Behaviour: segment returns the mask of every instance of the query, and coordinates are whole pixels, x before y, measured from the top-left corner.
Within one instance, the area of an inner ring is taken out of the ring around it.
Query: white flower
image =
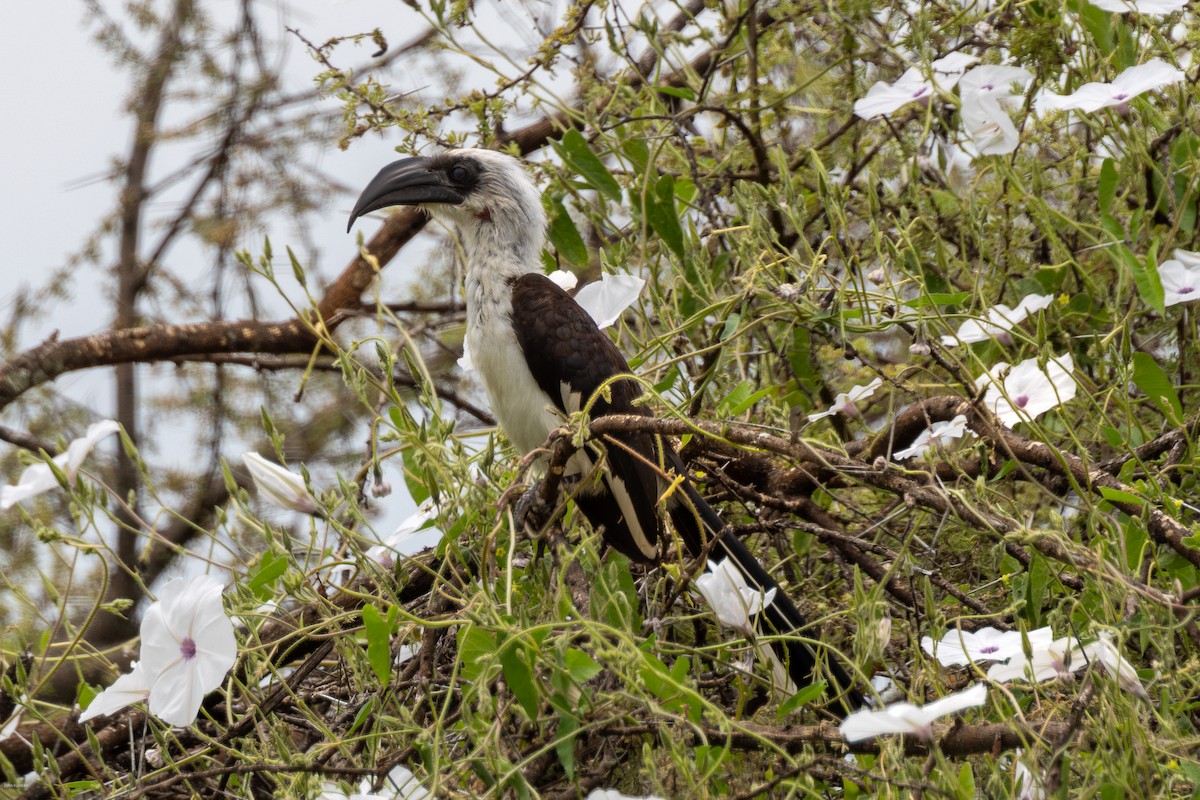
[[[410,555],[422,548],[427,537],[417,535],[428,533],[430,529],[424,529],[425,524],[437,515],[433,504],[427,501],[419,507],[417,511],[400,523],[396,530],[382,540],[380,544],[370,548],[365,555],[388,569],[393,567],[397,557]]]
[[[911,102],[928,99],[938,87],[946,92],[954,87],[967,67],[978,61],[978,57],[957,53],[952,54],[931,63],[933,77],[927,77],[919,67],[909,67],[893,85],[880,81],[874,84],[865,95],[854,103],[854,113],[864,119],[890,114]]]
[[[994,413],[1004,425],[1011,427],[1019,422],[1031,420],[1073,398],[1077,390],[1077,384],[1072,376],[1073,360],[1070,354],[1049,359],[1045,372],[1040,368],[1036,357],[1028,359],[1010,369],[1008,363],[1000,362],[977,380],[977,386],[987,386],[983,401],[986,408]],[[1001,384],[998,377],[1008,370]]]
[[[306,486],[303,477],[267,460],[255,452],[245,452],[242,457],[252,479],[260,494],[283,508],[309,514],[316,512],[321,508]]]
[[[615,275],[604,273],[600,280],[585,285],[574,296],[575,301],[595,320],[599,328],[603,329],[610,326],[619,319],[623,311],[635,302],[645,284],[645,280],[631,275]]]
[[[1189,0],[1089,0],[1090,4],[1102,10],[1118,13],[1127,13],[1131,11],[1147,15],[1165,15],[1184,8]]]
[[[1040,683],[1068,676],[1092,663],[1100,663],[1122,688],[1143,699],[1149,698],[1132,665],[1123,658],[1111,641],[1111,635],[1105,632],[1097,639],[1083,646],[1074,637],[1064,637],[1053,641],[1048,646],[1034,647],[1030,658],[1014,658],[1009,664],[994,664],[988,671],[988,678],[997,682],[1020,680]]]
[[[921,707],[905,702],[894,704],[880,710],[861,710],[849,715],[838,728],[848,742],[856,742],[886,734],[911,734],[928,741],[932,736],[932,722],[938,718],[982,705],[987,701],[987,684],[979,683],[966,690],[945,697]]]
[[[131,662],[130,672],[119,676],[112,685],[94,697],[88,707],[79,717],[79,722],[82,723],[101,715],[109,715],[133,703],[146,700],[150,693],[149,683],[140,662]]]
[[[1052,641],[1047,645],[1032,649],[1029,657],[1022,656],[1012,658],[1008,663],[998,663],[991,666],[986,676],[991,680],[1000,683],[1022,680],[1040,683],[1068,676],[1076,669],[1082,666],[1084,662],[1076,657],[1078,650],[1078,642],[1072,637],[1064,637]]]
[[[883,384],[881,378],[877,378],[865,385],[857,385],[847,392],[836,395],[834,404],[827,411],[819,412],[808,415],[808,421],[814,421],[840,413],[844,413],[849,416],[859,416],[855,403],[860,400],[868,398]]]
[[[1088,661],[1100,663],[1117,682],[1120,687],[1138,697],[1149,700],[1148,696],[1136,673],[1136,669],[1123,657],[1112,643],[1110,633],[1103,631],[1098,639],[1082,647],[1081,651]]]
[[[959,666],[981,661],[1006,661],[1012,658],[1024,658],[1021,631],[1002,631],[988,626],[975,632],[948,630],[938,643],[927,636],[922,638],[921,647],[928,654],[935,657],[944,666]],[[1032,652],[1048,648],[1054,638],[1050,626],[1030,631],[1027,635]]]
[[[383,786],[378,792],[370,793],[371,782],[367,780],[360,782],[357,792],[348,794],[335,784],[326,782],[322,786],[322,791],[316,800],[426,800],[432,796],[411,771],[402,765],[397,765],[386,776]]]
[[[1004,105],[1020,104],[1022,98],[1020,94],[1013,92],[1013,85],[1020,85],[1022,89],[1035,77],[1032,73],[1020,67],[1004,65],[981,65],[967,72],[962,78],[959,84],[960,95],[965,103],[968,99],[988,97]]]
[[[621,793],[614,789],[600,789],[599,788],[591,791],[585,800],[662,800],[662,798],[655,796],[629,796]]]
[[[964,98],[961,109],[961,115],[965,131],[979,155],[1003,155],[1013,152],[1019,144],[1019,134],[1011,118],[995,98],[983,95]]]
[[[58,482],[48,463],[42,462],[31,465],[25,469],[16,484],[3,487],[0,491],[0,510],[6,510],[28,498],[58,487]],[[89,453],[100,440],[119,431],[120,427],[116,421],[104,420],[90,425],[83,437],[72,440],[65,452],[53,458],[53,462],[66,476],[68,481],[73,481],[77,472]]]
[[[548,274],[548,278],[554,283],[564,290],[569,292],[576,287],[578,280],[577,276],[573,272],[566,270],[558,269]]]
[[[1045,796],[1044,790],[1033,774],[1019,758],[1021,751],[1017,749],[1014,753],[1013,770],[1014,792],[1011,796],[1016,800],[1044,800]]]
[[[1134,97],[1184,80],[1185,74],[1175,66],[1156,58],[1143,64],[1127,68],[1110,83],[1088,82],[1069,95],[1060,95],[1050,92],[1043,93],[1039,99],[1038,106],[1040,111],[1071,110],[1090,112],[1106,107],[1123,106]]]
[[[996,339],[1005,344],[1011,343],[1011,337],[1007,336],[1008,331],[1025,320],[1028,316],[1049,306],[1054,301],[1054,296],[1030,294],[1024,297],[1014,309],[1004,304],[998,304],[988,309],[985,315],[985,320],[968,320],[961,324],[955,334],[941,337],[942,345],[949,346],[967,344]]]
[[[219,686],[235,661],[237,653],[233,624],[225,612],[222,602],[222,585],[210,575],[200,575],[189,580],[175,579],[164,586],[157,601],[147,611],[141,623],[141,663],[150,683],[149,708],[151,713],[173,726],[186,726],[194,721],[205,695]]]
[[[1167,306],[1200,300],[1200,253],[1176,249],[1174,253],[1175,258],[1167,260],[1160,264],[1157,271],[1164,291],[1164,305]]]
[[[764,593],[749,586],[742,572],[728,559],[715,563],[709,560],[708,567],[710,571],[699,576],[694,583],[695,588],[699,591],[722,623],[746,633],[752,632],[753,628],[750,619],[773,601],[776,591],[775,587]]]
[[[219,686],[236,659],[237,650],[233,625],[222,605],[222,585],[211,576],[200,575],[190,579],[173,579],[164,586],[156,602],[148,608],[141,624],[141,660],[133,664],[130,672],[118,678],[113,685],[96,697],[81,718],[81,722],[102,714],[110,714],[131,703],[148,699],[150,712],[172,726],[189,726],[195,719],[205,695]]]
[[[643,279],[629,275],[612,275],[605,272],[600,280],[589,283],[575,293],[574,299],[592,318],[600,329],[610,327],[629,306],[635,302],[645,284]],[[573,274],[562,270],[558,270],[548,276],[551,281],[568,291],[575,286],[577,280]],[[474,369],[471,355],[464,340],[463,355],[457,361],[458,366],[466,372]]]
[[[919,434],[908,448],[893,453],[893,459],[902,460],[923,454],[933,447],[942,448],[952,441],[960,438],[969,432],[966,428],[967,417],[960,414],[948,421],[940,421],[934,423]]]

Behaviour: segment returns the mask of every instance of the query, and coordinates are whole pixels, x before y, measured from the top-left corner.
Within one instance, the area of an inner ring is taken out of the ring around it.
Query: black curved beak
[[[442,171],[431,170],[429,166],[431,159],[424,157],[413,157],[396,161],[384,167],[371,181],[362,192],[350,216],[347,228],[348,233],[358,218],[372,211],[392,206],[430,203],[461,204],[465,198],[464,194],[450,183]]]

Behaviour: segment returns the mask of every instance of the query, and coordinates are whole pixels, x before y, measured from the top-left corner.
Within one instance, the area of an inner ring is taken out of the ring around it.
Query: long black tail
[[[761,635],[786,637],[773,640],[772,648],[786,667],[789,675],[798,688],[814,683],[818,676],[818,653],[805,641],[787,635],[804,631],[808,623],[778,584],[740,540],[725,530],[725,526],[717,513],[704,499],[688,480],[681,485],[683,496],[668,500],[668,507],[674,526],[693,556],[701,555],[706,542],[716,536],[716,542],[710,551],[710,559],[727,558],[735,564],[750,586],[765,592],[776,589],[773,599],[753,620],[755,628]],[[831,656],[825,659],[824,671],[830,680],[837,704],[848,713],[864,705],[864,699],[841,664]],[[676,453],[668,453],[668,465],[681,475],[686,474],[681,460]]]

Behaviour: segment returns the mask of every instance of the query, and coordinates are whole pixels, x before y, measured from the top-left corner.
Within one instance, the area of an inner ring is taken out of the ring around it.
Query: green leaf
[[[579,722],[570,715],[559,714],[555,746],[556,753],[568,779],[573,781],[575,773],[574,740],[576,731],[580,728]]]
[[[587,267],[589,261],[587,247],[575,223],[559,197],[549,201],[550,219],[547,231],[548,239],[560,257],[577,266]]]
[[[961,305],[971,297],[973,293],[968,291],[950,293],[929,293],[905,302],[903,305],[916,309],[939,305]]]
[[[579,684],[587,682],[601,671],[602,667],[585,652],[575,648],[569,648],[565,655],[565,663],[567,671],[573,681]]]
[[[577,129],[571,129],[562,137],[561,146],[565,162],[590,185],[613,200],[619,202],[622,196],[620,186],[599,158],[592,152],[582,134]]]
[[[484,667],[495,654],[497,647],[496,640],[493,634],[473,624],[469,624],[459,629],[457,637],[458,652],[461,663],[461,674],[466,681],[472,682],[477,681]]]
[[[1118,180],[1118,176],[1113,158],[1106,158],[1103,162],[1101,167],[1098,186],[1099,208],[1103,214],[1109,214],[1115,197]]]
[[[1128,504],[1140,507],[1145,505],[1147,501],[1143,498],[1135,494],[1121,490],[1107,487],[1100,487],[1100,493],[1103,498],[1111,502],[1121,504]]]
[[[363,607],[362,617],[367,639],[367,653],[368,661],[380,682],[385,688],[389,682],[391,675],[392,658],[390,645],[392,636],[395,631],[399,608],[393,605],[389,606],[386,619],[372,603]]]
[[[1183,409],[1175,388],[1166,374],[1150,354],[1140,351],[1133,353],[1133,381],[1159,408],[1174,425],[1182,425],[1184,421]]]
[[[681,260],[684,256],[684,244],[683,233],[675,206],[674,177],[667,174],[660,177],[653,188],[653,195],[648,191],[646,195],[646,211],[648,222],[655,233],[659,235],[670,250]]]
[[[268,551],[264,553],[259,563],[249,574],[247,580],[247,587],[261,600],[267,600],[273,593],[273,587],[287,570],[288,558],[281,554],[275,554]]]
[[[659,86],[655,86],[654,91],[666,95],[683,99],[689,101],[695,101],[695,95],[693,91],[686,87]]]
[[[1053,579],[1048,565],[1045,558],[1035,554],[1031,558],[1028,571],[1028,582],[1026,586],[1026,595],[1027,605],[1025,610],[1033,627],[1039,627],[1041,610],[1045,601],[1046,592]]]
[[[968,763],[964,763],[961,768],[958,778],[958,787],[959,797],[967,800],[971,800],[977,796],[975,783],[972,766]]]
[[[500,660],[505,681],[531,721],[537,721],[540,707],[540,700],[533,671],[525,659],[528,655],[526,650],[517,640],[511,640],[500,652]]]
[[[777,717],[781,719],[798,709],[821,697],[828,685],[826,682],[818,682],[802,688],[781,704],[777,711]]]

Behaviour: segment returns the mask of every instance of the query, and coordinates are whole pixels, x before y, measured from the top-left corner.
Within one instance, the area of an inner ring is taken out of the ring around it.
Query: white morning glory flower
[[[1140,14],[1151,15],[1165,15],[1182,9],[1187,6],[1188,0],[1088,0],[1090,4],[1102,10],[1118,13],[1136,12]]]
[[[135,702],[142,702],[149,698],[150,690],[149,681],[139,661],[131,662],[131,671],[118,677],[111,686],[95,696],[79,718],[80,723],[86,722],[98,716],[112,714]]]
[[[1106,107],[1123,106],[1134,97],[1184,80],[1185,73],[1157,57],[1143,64],[1127,68],[1110,83],[1088,82],[1069,95],[1061,95],[1051,92],[1044,92],[1039,99],[1038,106],[1040,111],[1073,110],[1092,112]]]
[[[943,448],[951,441],[961,438],[969,432],[966,428],[967,418],[960,414],[948,421],[940,421],[934,423],[919,434],[908,448],[893,453],[893,459],[902,460],[923,454],[932,448]]]
[[[260,494],[283,508],[308,514],[316,513],[321,508],[306,486],[302,476],[264,458],[256,452],[245,452],[242,457],[252,479]]]
[[[905,702],[893,704],[881,710],[861,710],[848,715],[838,728],[847,742],[856,742],[888,734],[909,734],[925,740],[932,739],[932,722],[938,718],[983,705],[987,697],[987,685],[979,682],[968,689],[921,706]]]
[[[1031,650],[1031,655],[1027,658],[1023,655],[1011,659],[1006,663],[996,663],[989,668],[987,675],[990,680],[1001,683],[1017,680],[1030,681],[1039,683],[1057,679],[1072,674],[1073,653],[1077,652],[1078,642],[1072,636],[1052,640],[1049,644]]]
[[[599,281],[594,281],[581,288],[574,296],[575,301],[595,320],[600,330],[609,327],[619,319],[624,310],[635,302],[645,284],[643,279],[630,275],[617,275],[604,273]]]
[[[748,585],[744,575],[727,558],[719,562],[708,561],[708,571],[699,576],[693,584],[703,597],[722,623],[748,634],[754,630],[750,619],[773,601],[776,591],[775,587],[764,593]]]
[[[1025,658],[1021,631],[1001,631],[989,626],[974,632],[948,630],[938,643],[927,636],[922,638],[921,646],[924,651],[935,658],[944,666],[960,666],[982,661],[1006,661],[1012,658]],[[1027,636],[1032,651],[1048,648],[1054,639],[1050,626],[1028,632]]]
[[[979,155],[1003,155],[1013,152],[1019,144],[1019,134],[1011,118],[994,97],[982,96],[964,98],[960,112],[965,131]]]
[[[148,699],[150,712],[172,726],[183,727],[194,722],[205,695],[219,686],[236,659],[237,650],[233,625],[222,604],[223,585],[209,575],[200,575],[190,579],[173,579],[164,586],[156,602],[148,608],[141,624],[141,660],[97,697],[80,719],[84,721],[103,714],[110,714],[131,703]]]
[[[868,119],[893,113],[900,108],[914,101],[925,100],[932,96],[937,87],[947,92],[954,87],[967,67],[978,61],[977,57],[957,52],[931,62],[932,77],[927,77],[924,71],[917,67],[909,67],[893,85],[883,81],[876,82],[864,96],[854,103],[854,113],[861,118]]]
[[[814,421],[840,413],[850,416],[860,416],[855,402],[871,397],[882,384],[881,378],[876,378],[868,384],[855,386],[847,392],[837,394],[834,403],[827,411],[819,412],[808,415],[808,421]]]
[[[996,415],[1004,425],[1010,428],[1019,422],[1031,420],[1073,398],[1078,386],[1071,373],[1074,369],[1072,355],[1054,356],[1047,363],[1046,372],[1040,368],[1036,357],[1028,359],[1010,369],[1008,363],[1000,362],[977,380],[978,387],[987,386],[983,401],[985,407]],[[1007,369],[1007,374],[1001,381],[1000,377]]]
[[[24,470],[16,484],[5,486],[0,490],[0,510],[6,510],[28,498],[59,487],[58,481],[49,465],[43,462],[30,465]],[[90,425],[83,437],[73,440],[68,446],[67,450],[52,459],[54,464],[66,475],[68,481],[72,481],[86,457],[100,440],[120,430],[119,424],[113,420],[104,420]]]
[[[1004,344],[1011,344],[1012,339],[1007,335],[1008,331],[1025,320],[1028,316],[1049,306],[1054,300],[1054,295],[1044,295],[1030,294],[1023,298],[1014,309],[1004,304],[998,304],[990,308],[985,314],[985,320],[967,320],[961,324],[955,334],[940,337],[944,346],[955,346],[959,344],[967,344],[996,339]]]
[[[635,276],[604,273],[599,280],[588,284],[575,293],[574,299],[592,318],[600,329],[604,329],[616,322],[624,311],[635,302],[645,284],[644,280]],[[577,279],[574,274],[563,270],[557,270],[546,277],[568,292],[576,285]],[[456,363],[463,371],[471,371],[475,368],[464,340],[464,352]]]
[[[631,796],[625,795],[614,789],[600,789],[598,788],[593,790],[587,795],[586,800],[662,800],[662,798],[655,796]]]
[[[1111,632],[1102,632],[1098,639],[1082,647],[1081,651],[1087,661],[1101,663],[1105,669],[1118,683],[1121,688],[1140,698],[1149,700],[1149,697],[1137,675],[1136,670],[1120,653],[1111,640]]]
[[[1031,658],[1018,657],[1005,664],[996,664],[988,669],[988,679],[1001,683],[1015,681],[1029,681],[1039,683],[1066,677],[1092,663],[1100,663],[1122,688],[1143,699],[1148,697],[1132,665],[1123,658],[1111,641],[1111,635],[1106,632],[1090,643],[1082,646],[1074,637],[1065,637],[1054,640],[1047,645],[1032,648]]]
[[[200,575],[190,579],[174,579],[164,586],[156,602],[147,610],[141,625],[141,665],[150,681],[149,711],[172,726],[186,726],[194,721],[205,695],[219,686],[234,663],[237,653],[233,624],[223,608],[221,583],[209,575]]]
[[[381,789],[376,792],[370,792],[371,785],[370,781],[364,780],[360,782],[357,792],[348,794],[333,783],[325,783],[317,800],[427,800],[432,796],[411,771],[402,765],[397,765],[388,774]]]
[[[1164,305],[1168,306],[1200,300],[1200,253],[1177,249],[1173,252],[1175,257],[1160,264],[1157,271],[1164,291]]]
[[[959,92],[964,101],[973,98],[991,98],[1002,104],[1019,104],[1022,100],[1021,94],[1012,92],[1014,85],[1020,86],[1022,90],[1035,77],[1032,73],[1021,67],[1002,65],[980,65],[965,74],[959,82]]]

